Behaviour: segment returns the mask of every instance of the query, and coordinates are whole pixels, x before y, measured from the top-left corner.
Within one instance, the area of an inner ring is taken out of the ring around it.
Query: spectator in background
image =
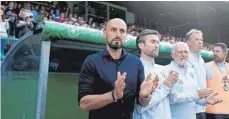
[[[11,44],[9,40],[8,40],[5,46],[4,47],[4,53],[6,54],[9,50],[11,48]]]
[[[78,17],[78,22],[81,26],[82,25],[84,24],[84,20],[83,17]]]
[[[68,17],[67,18],[68,22],[69,20],[73,20],[74,22],[72,13],[69,13]]]
[[[163,42],[169,44],[170,44],[169,36],[165,36],[164,38],[165,38]]]
[[[170,43],[173,44],[175,43],[175,37],[172,36],[170,40]]]
[[[18,4],[15,2],[13,6],[14,11],[16,12],[17,6]]]
[[[37,6],[36,4],[35,9],[38,13],[39,11],[40,6],[38,5]]]
[[[134,24],[130,24],[128,28],[128,31],[126,31],[130,34],[134,34],[135,30],[135,25]]]
[[[9,5],[9,7],[5,10],[5,14],[9,17],[9,28],[10,26],[9,31],[9,36],[14,36],[15,34],[15,20],[17,16],[17,15],[14,9],[13,10],[14,4],[14,2],[10,2]]]
[[[77,14],[73,14],[73,18],[71,19],[75,22],[78,21],[77,18]]]
[[[74,25],[76,26],[80,26],[78,22],[75,22]]]
[[[50,11],[50,7],[46,7],[45,9],[46,11]]]
[[[65,11],[64,14],[64,18],[68,18],[68,11]]]
[[[27,16],[31,17],[32,16],[33,18],[33,14],[31,10],[31,4],[29,3],[27,3],[25,7],[27,15]]]
[[[36,24],[37,22],[37,18],[39,15],[38,11],[37,11],[39,7],[38,5],[34,6],[36,7],[34,8],[33,4],[31,8],[32,10],[34,21]]]
[[[65,13],[61,13],[60,18],[56,19],[58,20],[56,21],[61,23],[64,22],[65,19],[64,14]]]
[[[44,17],[48,18],[49,13],[47,12],[49,11],[45,11],[44,13]]]
[[[90,26],[90,28],[97,29],[97,25],[94,21]]]
[[[17,14],[18,17],[21,9],[22,8],[20,3],[18,3],[17,6],[18,7],[14,9],[16,14]]]
[[[56,9],[54,16],[54,20],[57,21],[60,17],[60,10],[58,9]]]
[[[105,27],[105,26],[102,22],[99,27],[99,30],[103,31]]]
[[[81,26],[87,28],[89,25],[84,21],[82,21],[81,24]]]
[[[1,8],[0,13],[0,38],[3,37],[8,37],[7,30],[9,27],[9,23],[5,18],[4,10],[5,9]]]
[[[74,24],[74,21],[73,20],[69,20],[67,23],[67,24],[72,25]]]
[[[19,38],[25,34],[32,29],[33,29],[34,26],[32,22],[32,18],[26,16],[26,11],[24,10],[22,10],[18,20],[16,22],[16,26],[18,33],[17,31],[16,37]]]
[[[45,11],[41,10],[40,9],[39,14],[37,17],[37,23],[41,22],[43,20],[44,16],[44,12]]]
[[[41,10],[46,11],[46,10],[45,6],[41,6]]]
[[[54,18],[54,9],[52,7],[49,11],[49,14],[52,14]]]
[[[48,20],[50,21],[54,21],[53,16],[54,15],[50,14],[48,16]]]
[[[88,22],[88,26],[89,24],[91,26],[93,22],[93,18],[91,17],[90,17]]]
[[[1,6],[2,4],[1,8],[3,6],[7,6],[8,5],[8,1],[1,1]]]

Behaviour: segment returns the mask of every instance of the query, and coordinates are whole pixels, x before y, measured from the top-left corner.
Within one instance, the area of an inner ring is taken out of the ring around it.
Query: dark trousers
[[[206,119],[229,119],[229,114],[212,114],[206,113]]]
[[[202,113],[196,113],[196,119],[206,119],[206,113],[204,112],[200,112]]]

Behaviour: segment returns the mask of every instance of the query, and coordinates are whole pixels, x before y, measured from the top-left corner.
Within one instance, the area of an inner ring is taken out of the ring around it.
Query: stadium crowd
[[[104,23],[98,23],[91,17],[90,17],[87,22],[84,17],[77,14],[70,11],[70,8],[62,8],[50,6],[48,6],[27,2],[7,2],[5,1],[1,3],[0,19],[1,23],[0,37],[12,37],[19,38],[29,31],[35,29],[35,28],[37,24],[38,23],[43,20],[53,21],[61,23],[90,28],[101,30],[103,30],[107,21],[104,21]],[[161,42],[170,43],[168,44],[173,44],[180,41],[183,41],[184,38],[180,37],[175,37],[168,33],[161,35]],[[143,27],[136,24],[129,24],[127,33],[133,36],[137,36],[141,31],[147,29]],[[203,48],[205,49],[203,50],[212,50],[213,45],[211,44],[205,43]]]

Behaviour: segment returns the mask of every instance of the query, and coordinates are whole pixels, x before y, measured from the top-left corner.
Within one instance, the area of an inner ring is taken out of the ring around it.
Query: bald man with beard
[[[151,74],[147,74],[147,78],[145,80],[144,69],[142,63],[138,57],[127,53],[123,48],[123,43],[125,42],[127,34],[126,35],[127,28],[126,23],[120,19],[117,18],[109,20],[103,32],[103,34],[106,39],[106,48],[102,51],[98,53],[88,56],[85,60],[82,66],[80,73],[78,85],[78,98],[79,106],[85,111],[89,111],[89,119],[132,119],[132,117],[135,101],[142,106],[145,106],[149,104],[151,98],[151,94],[157,85],[157,80],[150,80]]]

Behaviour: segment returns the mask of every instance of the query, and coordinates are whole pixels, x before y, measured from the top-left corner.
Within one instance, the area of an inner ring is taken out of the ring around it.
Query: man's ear
[[[224,53],[225,58],[226,60],[228,53],[227,52]]]
[[[144,46],[144,43],[140,42],[139,44],[138,42],[138,48],[139,46],[140,50],[142,50]]]
[[[187,40],[186,43],[189,47],[191,43],[191,41],[189,40]]]
[[[175,57],[175,53],[173,52],[171,52],[171,55],[174,60]]]
[[[105,39],[107,35],[107,34],[105,30],[103,30],[103,35]]]

